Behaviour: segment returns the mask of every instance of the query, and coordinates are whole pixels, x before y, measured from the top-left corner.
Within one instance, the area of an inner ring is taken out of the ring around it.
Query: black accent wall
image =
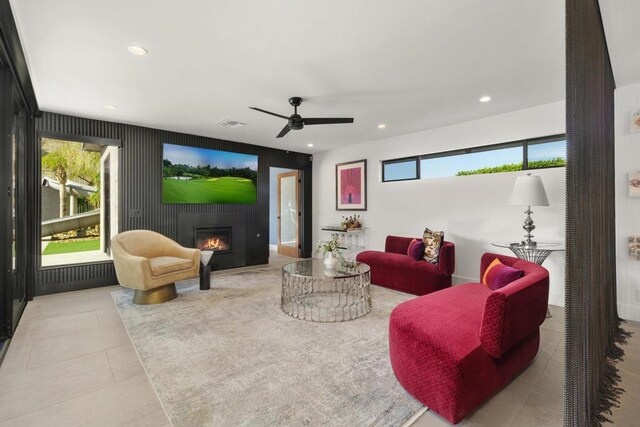
[[[150,229],[176,240],[178,232],[177,221],[178,213],[222,213],[241,214],[246,217],[246,265],[267,264],[269,252],[269,168],[273,166],[301,170],[302,244],[303,256],[311,256],[311,195],[312,171],[310,155],[265,147],[135,126],[44,112],[36,120],[36,134],[49,133],[116,139],[121,140],[119,172],[120,188],[120,231],[135,229]],[[171,205],[161,203],[162,152],[164,142],[175,144],[258,155],[257,203],[253,205]],[[37,268],[35,280],[35,296],[39,295],[116,284],[115,271],[111,262],[61,267]],[[39,177],[37,139],[32,153],[34,178]],[[40,236],[39,221],[35,221],[31,230],[30,242],[35,245]],[[39,206],[40,186],[35,186],[32,196],[32,206]],[[143,214],[139,217],[129,215],[130,210],[141,210]]]

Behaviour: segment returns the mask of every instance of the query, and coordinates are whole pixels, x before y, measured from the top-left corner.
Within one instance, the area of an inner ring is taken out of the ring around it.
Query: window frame
[[[62,132],[37,130],[36,133],[36,153],[37,158],[35,174],[40,180],[42,176],[42,139],[54,139],[79,143],[89,143],[113,147],[121,149],[123,144],[121,139],[101,137]],[[42,265],[42,254],[40,250],[36,250],[36,257],[35,262],[36,272],[91,265],[113,264],[113,260],[82,261],[82,262],[51,265]],[[41,235],[42,201],[42,188],[38,184],[36,195],[35,193],[37,218],[35,232],[39,240]],[[122,174],[124,165],[121,151],[118,156],[118,160],[117,167],[119,172],[118,179],[118,193],[117,202],[119,207],[124,206],[123,183]],[[125,223],[125,217],[123,212],[120,208],[117,220],[120,226]]]
[[[397,182],[406,181],[419,180],[421,175],[420,166],[420,156],[410,156],[406,157],[382,161],[382,182]],[[409,162],[407,161],[414,160],[416,167],[416,178],[407,178],[397,179],[385,180],[385,166],[389,164],[402,163]]]
[[[550,166],[533,168],[529,168],[529,161],[528,157],[529,153],[529,147],[533,145],[538,145],[546,143],[557,142],[564,140],[566,144],[566,134],[561,134],[552,136],[536,138],[527,140],[523,140],[524,144],[524,153],[523,170],[529,170],[550,169],[560,167],[566,167],[564,166]],[[565,153],[565,163],[566,161],[566,151]]]
[[[421,161],[424,160],[447,157],[452,157],[460,155],[499,150],[509,148],[521,147],[522,151],[522,170],[532,170],[557,168],[566,166],[552,166],[529,168],[528,156],[529,146],[553,142],[566,141],[566,134],[556,134],[547,136],[499,143],[445,151],[420,155],[384,160],[381,162],[382,170],[382,182],[391,182],[408,181],[424,179],[430,179],[421,177]],[[416,164],[417,177],[391,180],[385,179],[385,166],[389,164],[400,163],[409,161],[414,160]]]

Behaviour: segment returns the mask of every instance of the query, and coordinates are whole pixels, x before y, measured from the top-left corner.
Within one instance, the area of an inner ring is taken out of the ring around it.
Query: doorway
[[[301,170],[272,167],[270,171],[270,251],[272,255],[291,257],[300,257],[301,253],[301,179]]]
[[[299,183],[300,179],[299,175],[299,171],[285,172],[277,175],[278,184],[277,196],[278,212],[277,221],[278,237],[277,250],[278,254],[294,257],[299,257],[301,248],[300,241],[300,229],[299,225],[301,213],[300,206]]]

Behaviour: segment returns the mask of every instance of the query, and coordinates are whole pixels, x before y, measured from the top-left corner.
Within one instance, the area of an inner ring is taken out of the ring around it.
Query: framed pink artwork
[[[366,160],[359,160],[357,161],[336,164],[336,210],[366,210]]]

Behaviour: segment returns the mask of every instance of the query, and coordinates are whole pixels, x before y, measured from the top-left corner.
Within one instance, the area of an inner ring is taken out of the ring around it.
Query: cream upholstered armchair
[[[112,253],[117,277],[121,286],[135,289],[133,300],[134,304],[153,304],[165,302],[174,299],[177,295],[175,285],[176,281],[198,277],[199,273],[200,253],[198,249],[184,248],[172,240],[158,233],[147,230],[134,230],[120,233],[112,238]]]

